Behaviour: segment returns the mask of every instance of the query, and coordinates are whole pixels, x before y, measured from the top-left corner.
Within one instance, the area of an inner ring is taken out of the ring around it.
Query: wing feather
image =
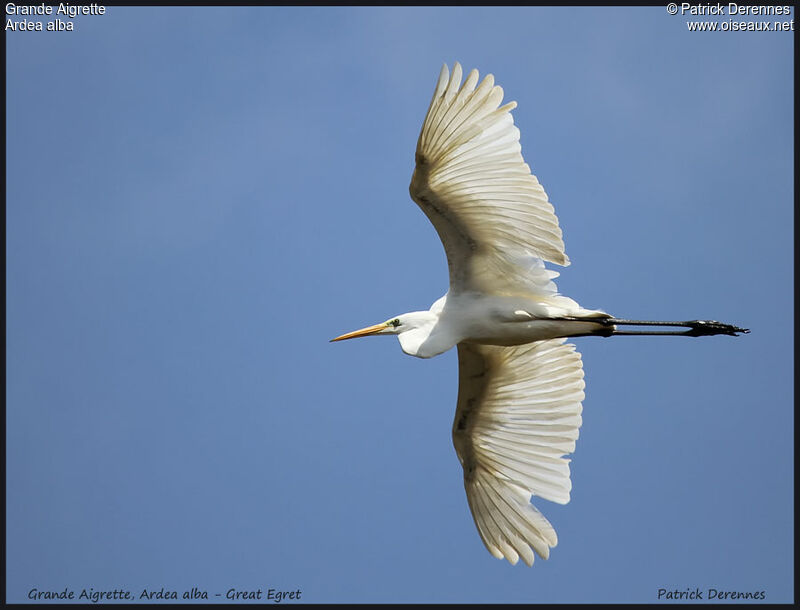
[[[534,551],[546,560],[550,548],[557,544],[557,536],[549,521],[529,502],[533,495],[559,503],[568,503],[571,489],[569,462],[564,456],[574,451],[580,428],[584,383],[581,357],[573,345],[564,343],[565,339],[554,339],[519,346],[505,347],[462,343],[458,345],[459,363],[459,395],[453,430],[453,442],[463,468],[466,494],[480,536],[488,550],[496,557],[504,557],[514,565],[520,557],[528,566],[533,563]]]
[[[541,274],[531,278],[528,265],[518,263],[532,257],[562,265],[569,265],[557,218],[544,190],[522,157],[518,131],[510,111],[517,106],[515,101],[501,106],[504,93],[490,73],[479,83],[478,70],[471,70],[462,86],[462,67],[456,62],[451,76],[446,65],[442,69],[419,138],[415,157],[416,165],[410,188],[411,196],[433,223],[443,243],[448,260],[451,292],[470,291],[517,294],[523,290],[537,294],[553,292],[540,285]]]

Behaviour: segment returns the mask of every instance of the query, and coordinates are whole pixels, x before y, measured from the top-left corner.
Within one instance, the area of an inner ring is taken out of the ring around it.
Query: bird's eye
[[[397,327],[401,324],[400,323],[399,319],[392,319],[390,323],[392,326],[396,328]]]

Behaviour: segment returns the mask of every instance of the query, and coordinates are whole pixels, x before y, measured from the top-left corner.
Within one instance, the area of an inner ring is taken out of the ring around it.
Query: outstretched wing
[[[563,455],[573,452],[580,429],[584,383],[581,357],[573,345],[564,343],[564,339],[555,339],[518,346],[506,347],[462,343],[458,345],[459,369],[459,394],[453,430],[453,442],[464,471],[464,482],[470,509],[483,542],[492,555],[515,564],[520,557],[529,567],[534,561],[533,550],[546,560],[550,549],[557,544],[556,532],[548,521],[530,502],[532,495],[563,504],[568,502],[571,488],[569,462]]]
[[[434,225],[444,246],[448,260],[451,292],[472,291],[502,293],[518,293],[523,290],[538,292],[540,282],[547,282],[558,274],[552,271],[531,277],[530,268],[539,259],[565,266],[569,264],[557,218],[544,190],[522,158],[518,132],[510,112],[516,105],[516,101],[500,106],[504,92],[488,74],[478,86],[478,71],[473,69],[461,86],[462,68],[456,63],[451,77],[446,64],[442,69],[417,145],[415,169],[410,186],[410,194]]]

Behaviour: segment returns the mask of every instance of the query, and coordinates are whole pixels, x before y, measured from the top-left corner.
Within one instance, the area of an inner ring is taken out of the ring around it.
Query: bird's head
[[[430,311],[420,311],[407,313],[391,318],[387,321],[342,335],[331,340],[331,342],[373,335],[397,335],[403,351],[410,355],[421,357],[430,357],[452,347],[453,343],[449,343],[444,349],[440,349],[438,343],[434,344],[430,340],[439,318],[438,314]]]
[[[415,319],[415,313],[428,313],[426,312],[414,312],[396,316],[384,322],[341,335],[331,340],[332,342],[373,335],[379,335],[383,334],[396,335],[419,327]]]

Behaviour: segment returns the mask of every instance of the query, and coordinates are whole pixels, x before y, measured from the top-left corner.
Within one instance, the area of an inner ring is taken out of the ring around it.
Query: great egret
[[[552,525],[530,502],[532,495],[563,504],[568,503],[571,486],[567,454],[573,452],[580,427],[584,384],[581,357],[565,337],[657,334],[679,336],[734,335],[750,331],[714,321],[661,322],[618,319],[601,310],[589,310],[557,292],[553,279],[559,274],[544,267],[544,261],[568,265],[558,221],[542,187],[522,158],[518,132],[510,112],[516,105],[515,101],[501,106],[503,91],[488,74],[478,86],[478,71],[473,69],[461,86],[462,68],[455,62],[452,77],[444,64],[418,140],[410,194],[437,230],[445,250],[449,269],[449,291],[426,311],[410,312],[331,340],[336,341],[371,335],[397,335],[404,353],[427,359],[458,345],[459,388],[452,440],[464,471],[466,495],[480,537],[491,554],[515,564],[520,559],[532,566],[535,552],[545,559],[558,540]],[[620,329],[620,327],[683,327],[688,330]]]

